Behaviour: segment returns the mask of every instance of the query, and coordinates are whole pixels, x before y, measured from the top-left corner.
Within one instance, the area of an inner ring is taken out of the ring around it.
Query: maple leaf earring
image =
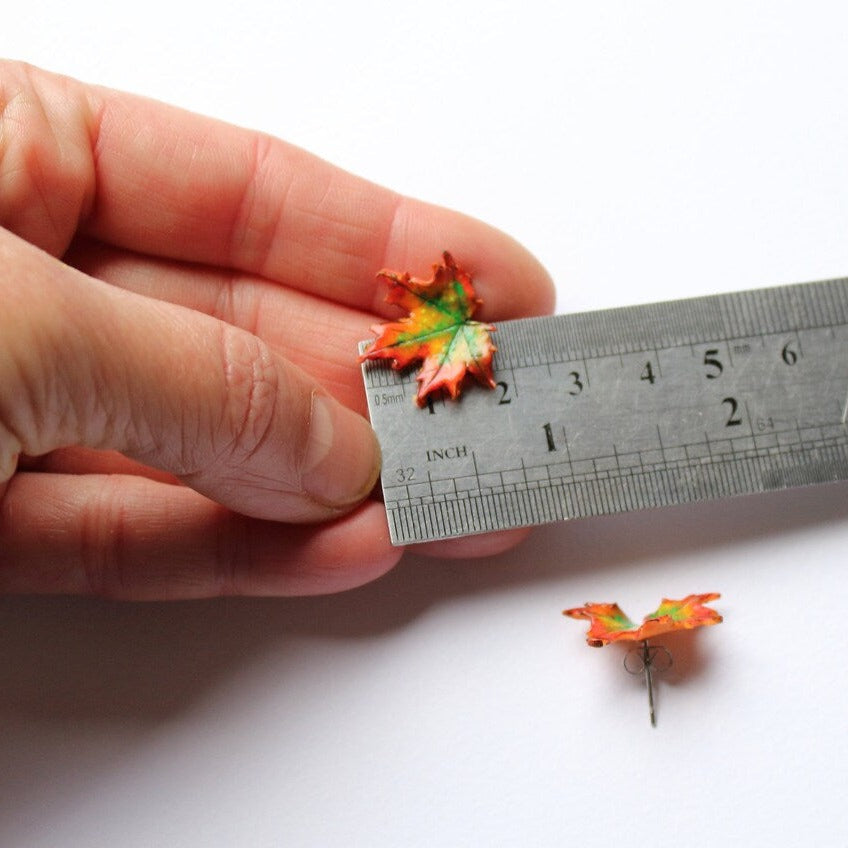
[[[624,657],[624,668],[631,674],[644,674],[647,686],[651,724],[656,727],[652,671],[665,671],[672,666],[672,654],[663,646],[649,644],[649,639],[663,634],[680,630],[688,630],[720,623],[723,619],[719,613],[705,604],[720,597],[719,593],[692,594],[680,600],[663,599],[656,611],[646,616],[638,627],[626,616],[617,604],[599,603],[588,603],[582,607],[563,610],[563,615],[578,619],[589,619],[590,625],[587,635],[587,644],[592,647],[601,647],[615,641],[641,642],[641,646],[634,646]]]
[[[421,367],[417,377],[419,384],[416,401],[420,407],[425,405],[430,394],[443,390],[454,400],[460,395],[462,381],[469,374],[489,388],[495,387],[491,360],[496,350],[489,334],[495,330],[494,326],[470,320],[480,303],[474,290],[471,275],[456,264],[450,253],[443,252],[443,264],[434,264],[432,280],[419,280],[407,274],[382,269],[377,276],[386,279],[389,286],[386,302],[408,309],[409,315],[396,321],[373,326],[372,330],[377,336],[360,356],[360,361],[375,359],[390,359],[394,368],[399,370],[420,361]]]

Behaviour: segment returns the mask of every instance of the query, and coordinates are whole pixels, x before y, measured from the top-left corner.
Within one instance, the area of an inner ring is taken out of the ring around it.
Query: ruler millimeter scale
[[[494,391],[468,382],[459,401],[437,400],[420,409],[414,402],[417,387],[414,372],[395,372],[383,361],[365,361],[363,369],[369,412],[383,452],[382,486],[392,543],[406,544],[562,520],[848,479],[848,278],[583,313],[497,323]]]

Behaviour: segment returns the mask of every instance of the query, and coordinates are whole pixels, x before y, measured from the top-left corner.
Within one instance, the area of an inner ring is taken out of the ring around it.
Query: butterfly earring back
[[[658,609],[645,617],[642,624],[637,627],[615,603],[588,603],[581,607],[563,610],[563,614],[576,619],[586,619],[591,621],[586,641],[590,647],[601,647],[612,642],[640,642],[640,646],[635,646],[624,656],[624,668],[631,674],[644,674],[647,687],[651,725],[656,726],[652,671],[666,671],[672,665],[672,654],[663,646],[649,643],[649,639],[666,633],[717,624],[723,620],[719,613],[705,604],[720,597],[720,593],[691,594],[680,600],[663,599]]]

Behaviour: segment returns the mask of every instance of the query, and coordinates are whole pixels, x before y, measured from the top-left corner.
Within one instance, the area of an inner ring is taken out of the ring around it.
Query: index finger
[[[138,253],[238,270],[371,312],[382,312],[383,288],[374,280],[375,271],[386,266],[426,276],[428,264],[448,248],[477,276],[486,318],[500,318],[543,313],[553,308],[553,289],[548,275],[535,259],[505,234],[458,213],[404,197],[352,175],[278,139],[132,95],[83,84],[14,63],[2,65],[4,147],[0,177],[10,197],[8,181],[20,178],[19,164],[32,160],[32,150],[38,150],[39,172],[25,177],[31,198],[1,211],[4,225],[28,238],[16,225],[15,215],[25,216],[32,231],[33,205],[50,203],[45,218],[54,242],[56,232],[80,232]]]

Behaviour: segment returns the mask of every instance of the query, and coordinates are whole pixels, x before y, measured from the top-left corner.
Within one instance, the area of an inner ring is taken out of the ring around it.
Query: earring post
[[[651,725],[656,728],[656,720],[652,679],[651,668],[653,661],[650,652],[650,645],[646,638],[642,643],[642,659],[647,687]]]

